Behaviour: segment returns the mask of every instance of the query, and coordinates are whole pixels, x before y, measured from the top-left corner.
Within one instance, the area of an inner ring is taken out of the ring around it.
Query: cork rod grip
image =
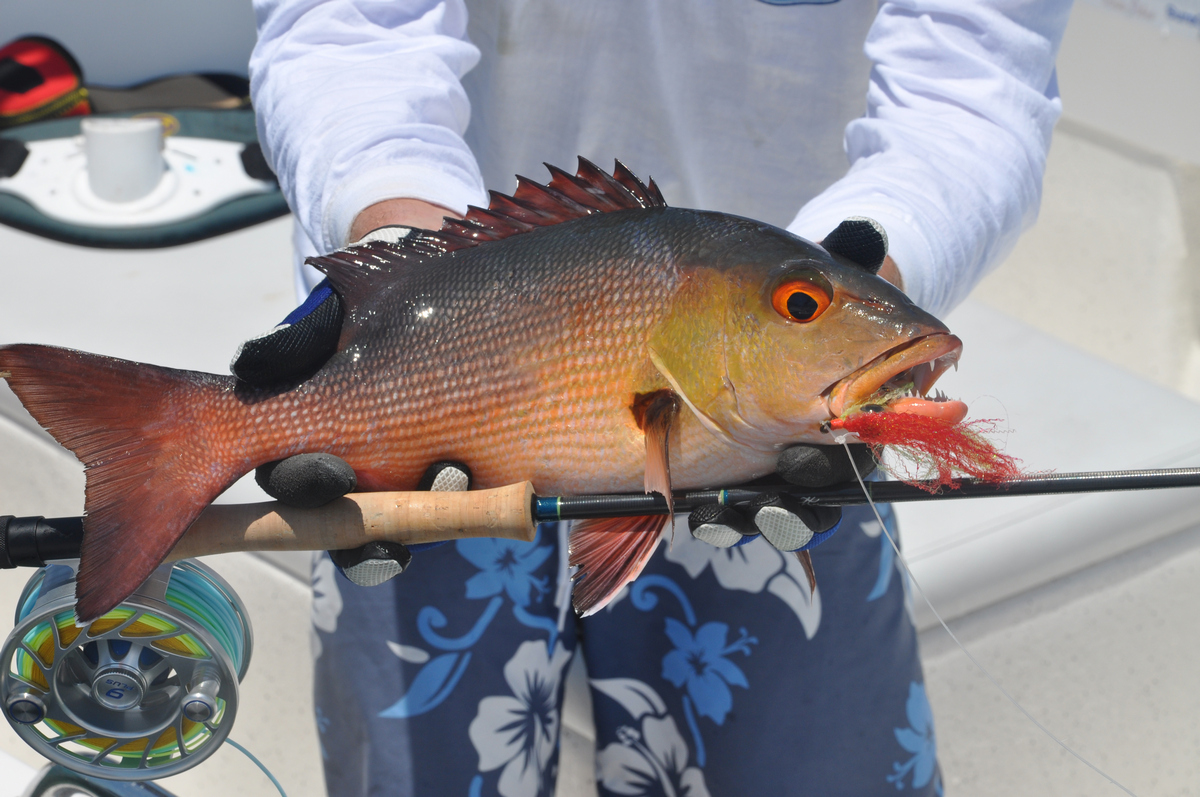
[[[489,490],[450,492],[353,493],[317,509],[298,509],[275,502],[234,505],[212,505],[205,509],[168,556],[169,561],[205,555],[241,551],[330,550],[355,548],[375,539],[410,544],[476,537],[498,537],[531,542],[537,529],[532,512],[533,487],[528,481]]]

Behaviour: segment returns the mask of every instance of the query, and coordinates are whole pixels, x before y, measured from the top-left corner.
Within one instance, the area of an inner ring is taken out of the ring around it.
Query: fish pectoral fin
[[[641,573],[656,548],[671,515],[595,519],[576,522],[571,531],[569,541],[569,564],[580,568],[573,580],[572,602],[577,614],[585,617],[597,612],[605,606],[629,583]]]
[[[579,568],[574,582],[573,603],[579,616],[587,616],[600,610],[641,573],[673,517],[672,511],[666,515],[626,517],[586,520],[574,525],[570,537],[570,564]],[[673,510],[669,457],[670,430],[680,410],[681,402],[677,394],[667,388],[637,395],[631,406],[635,421],[645,434],[646,460],[644,482],[646,493],[657,492],[666,498],[669,508]]]
[[[810,589],[810,596],[815,593],[817,585],[815,572],[810,551],[806,550],[800,550],[795,552],[804,570],[807,577]]]
[[[644,488],[647,493],[658,492],[666,498],[669,507],[673,508],[669,458],[670,430],[679,413],[682,403],[678,395],[670,389],[661,389],[649,393],[637,394],[631,407],[635,420],[644,433],[646,455]]]

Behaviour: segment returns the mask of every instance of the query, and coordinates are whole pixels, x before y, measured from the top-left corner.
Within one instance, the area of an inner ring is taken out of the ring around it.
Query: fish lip
[[[911,370],[915,388],[923,396],[942,374],[951,367],[956,365],[961,354],[962,342],[957,336],[947,333],[934,333],[900,345],[891,349],[832,385],[826,391],[827,408],[832,418],[841,417],[846,410],[864,401],[895,376]]]

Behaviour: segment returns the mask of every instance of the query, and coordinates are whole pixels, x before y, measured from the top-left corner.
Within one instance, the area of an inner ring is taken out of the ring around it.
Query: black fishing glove
[[[344,313],[340,298],[325,279],[314,288],[305,301],[270,332],[247,341],[237,350],[230,369],[240,381],[252,387],[266,389],[286,387],[307,378],[317,371],[335,351],[341,334]],[[347,463],[332,454],[304,454],[260,466],[256,471],[256,481],[269,495],[283,503],[301,508],[316,508],[350,492],[356,487],[356,475]],[[411,563],[412,553],[401,543],[373,542],[355,549],[330,552],[330,557],[347,578],[361,586],[378,585],[401,573]],[[465,489],[470,474],[463,465],[451,470],[461,477],[456,480],[447,476],[432,487],[440,471],[447,470],[446,463],[439,463],[428,470],[420,489]],[[412,227],[392,225],[373,230],[353,244],[359,245],[377,241],[395,243],[411,234]]]
[[[873,274],[878,274],[887,256],[888,242],[885,230],[879,222],[866,217],[850,217],[843,221],[820,242],[821,246],[830,252]]]
[[[688,516],[689,527],[694,537],[717,547],[731,547],[748,541],[760,534],[775,547],[784,551],[803,550],[817,546],[835,532],[841,519],[841,507],[810,506],[786,493],[764,493],[749,504],[737,506],[706,505],[695,510]],[[845,449],[840,445],[815,445],[799,444],[786,449],[780,456],[776,471],[784,480],[802,489],[817,489],[846,483],[857,484],[857,479]],[[875,462],[868,446],[859,444],[849,446],[859,472],[864,477],[875,469]]]
[[[269,332],[244,342],[235,354],[230,367],[233,374],[242,382],[252,387],[267,389],[292,385],[311,376],[335,353],[342,327],[343,311],[341,300],[327,280],[322,280],[312,291],[305,301]],[[411,234],[413,228],[393,225],[373,230],[352,245],[360,245],[376,241],[395,243]]]
[[[262,466],[256,472],[256,481],[270,496],[283,503],[301,508],[316,508],[351,492],[357,484],[353,469],[343,460],[331,454],[319,453],[298,455]],[[375,586],[389,580],[404,571],[412,561],[412,553],[404,544],[382,541],[373,541],[357,548],[329,551],[333,562],[349,580],[360,586]],[[429,467],[418,486],[419,490],[444,491],[459,491],[469,489],[470,473],[466,466],[455,462],[438,462]],[[442,543],[428,543],[412,547],[419,551]]]

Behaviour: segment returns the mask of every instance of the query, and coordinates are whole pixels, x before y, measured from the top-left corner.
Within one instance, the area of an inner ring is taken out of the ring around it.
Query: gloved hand
[[[298,455],[262,466],[256,472],[256,481],[270,496],[283,503],[301,508],[316,508],[352,491],[357,484],[353,469],[343,460],[331,454],[318,453]],[[411,564],[412,554],[409,548],[399,543],[375,541],[353,549],[329,551],[332,561],[350,581],[360,586],[374,586],[389,580],[404,571]],[[429,467],[418,486],[419,490],[444,491],[459,491],[469,489],[471,471],[460,462],[436,462]],[[445,544],[438,542],[413,546],[412,550],[419,551]]]
[[[230,367],[233,374],[242,382],[252,387],[266,389],[289,386],[304,380],[317,371],[335,352],[342,328],[343,310],[340,299],[327,280],[321,280],[304,302],[268,333],[244,342],[235,354]],[[352,245],[360,245],[375,241],[395,243],[411,234],[413,227],[393,225],[371,231]]]
[[[760,534],[778,549],[785,551],[807,550],[821,543],[835,532],[841,519],[840,507],[809,506],[784,493],[764,493],[749,504],[740,507],[713,505],[700,507],[689,514],[689,527],[694,537],[717,547],[729,547],[747,542]],[[857,480],[846,451],[841,445],[817,445],[799,444],[786,449],[780,456],[776,471],[784,480],[801,488],[821,488]],[[876,464],[868,446],[858,444],[849,446],[855,464],[863,477],[872,472]]]
[[[340,299],[327,280],[322,280],[304,302],[271,331],[242,343],[231,364],[231,371],[243,384],[262,389],[281,388],[302,381],[317,371],[335,351],[341,333],[343,310]],[[352,468],[337,456],[322,453],[300,455],[261,466],[256,470],[256,481],[272,497],[286,504],[302,508],[316,508],[355,489],[356,478]],[[378,585],[401,573],[411,562],[412,554],[406,546],[397,543],[373,542],[356,549],[330,552],[331,558],[347,578],[361,586]],[[465,489],[469,480],[469,470],[453,463],[437,463],[428,470],[420,488],[440,490]],[[395,243],[412,233],[412,226],[391,225],[374,229],[354,243],[359,245],[375,241]]]

